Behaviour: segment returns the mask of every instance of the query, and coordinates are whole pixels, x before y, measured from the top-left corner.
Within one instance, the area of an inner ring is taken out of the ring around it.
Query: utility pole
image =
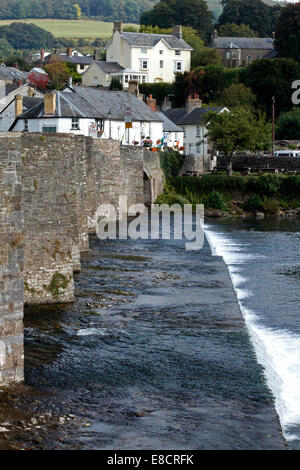
[[[272,157],[276,156],[275,155],[275,98],[273,95],[272,100]]]

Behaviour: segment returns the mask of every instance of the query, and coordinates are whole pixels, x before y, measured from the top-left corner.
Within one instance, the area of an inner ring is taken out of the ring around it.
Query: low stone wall
[[[264,169],[275,170],[275,169],[289,171],[300,171],[300,158],[296,157],[266,157],[260,156],[242,155],[233,157],[233,170],[239,170],[245,168],[250,168],[254,170]],[[225,157],[221,157],[219,156],[217,160],[217,165],[221,167],[226,167],[227,165]]]
[[[196,173],[201,174],[209,172],[213,169],[212,166],[211,156],[209,155],[186,155],[184,163],[179,174],[182,175],[187,175],[190,173]]]
[[[23,380],[23,252],[24,239],[23,234],[21,204],[21,188],[20,165],[21,158],[20,149],[20,138],[16,139],[4,134],[0,144],[0,384],[7,384],[12,381],[17,382]]]

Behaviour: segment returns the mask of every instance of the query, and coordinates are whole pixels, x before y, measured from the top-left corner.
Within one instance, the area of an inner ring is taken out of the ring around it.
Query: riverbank
[[[270,174],[266,174],[258,176],[241,176],[237,175],[230,177],[223,175],[208,174],[198,178],[194,177],[168,177],[164,192],[156,201],[159,205],[165,203],[171,205],[175,203],[184,204],[204,204],[206,212],[206,216],[217,217],[227,215],[244,217],[248,215],[255,215],[262,216],[266,215],[291,216],[300,217],[300,176],[287,176]]]
[[[91,251],[83,255],[81,273],[76,276],[76,299],[74,304],[27,307],[25,313],[25,386],[19,386],[1,398],[0,415],[11,423],[7,432],[0,433],[1,448],[50,449],[283,449],[287,446],[282,434],[272,395],[265,382],[262,368],[258,363],[244,323],[226,265],[221,257],[212,256],[208,242],[199,252],[186,251],[184,240],[143,240],[101,241],[91,236]]]

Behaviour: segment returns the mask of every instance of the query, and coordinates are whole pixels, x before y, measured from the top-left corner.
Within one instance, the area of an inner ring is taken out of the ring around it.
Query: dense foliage
[[[110,21],[121,19],[126,22],[138,22],[141,14],[146,10],[154,6],[155,0],[61,0],[0,0],[0,19],[48,18],[69,19],[77,19],[82,16],[93,17]]]
[[[281,113],[277,121],[276,132],[276,139],[300,140],[300,109],[295,107],[290,111]]]
[[[9,48],[20,49],[31,49],[45,47],[49,48],[54,47],[57,43],[57,41],[52,34],[37,26],[33,24],[15,22],[5,26],[0,26],[0,44],[2,44],[9,54]]]
[[[276,28],[276,45],[279,52],[282,57],[290,57],[296,60],[300,61],[300,3],[290,4],[292,3],[288,4],[281,10],[278,22]]]
[[[247,25],[261,37],[270,37],[275,29],[281,8],[279,5],[269,6],[261,0],[222,0],[223,11],[219,18],[218,23],[220,26],[229,23],[234,23],[238,25],[242,24]]]
[[[173,25],[179,24],[185,26],[189,26],[197,30],[202,38],[208,40],[213,29],[213,25],[212,21],[213,17],[212,13],[208,10],[207,3],[203,0],[160,0],[154,7],[152,10],[146,12],[141,16],[140,23],[146,25],[158,26],[163,28],[170,27]]]

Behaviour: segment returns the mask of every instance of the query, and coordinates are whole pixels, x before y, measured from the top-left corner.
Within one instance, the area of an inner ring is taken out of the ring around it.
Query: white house
[[[175,74],[181,72],[190,71],[192,47],[182,39],[182,30],[181,26],[174,26],[173,30],[173,34],[151,34],[132,32],[123,32],[122,21],[114,22],[114,30],[113,35],[106,49],[106,62],[116,62],[126,69],[130,70],[132,74],[141,76],[141,82],[173,82],[175,79]]]
[[[74,87],[66,92],[57,92],[45,94],[43,101],[25,112],[20,112],[20,107],[16,109],[16,118],[9,130],[14,131],[66,133],[71,133],[99,138],[116,139],[124,144],[133,145],[143,145],[144,139],[148,138],[155,144],[157,140],[163,138],[163,123],[161,118],[133,93],[125,92],[117,92],[99,88]],[[132,128],[125,128],[125,108],[129,108],[131,112]]]
[[[198,155],[205,156],[210,154],[210,147],[207,136],[207,130],[205,126],[205,119],[209,112],[215,112],[220,113],[225,111],[229,112],[228,108],[224,107],[202,107],[202,101],[196,93],[193,97],[189,96],[186,102],[186,108],[171,108],[164,111],[164,114],[172,121],[183,130],[184,134],[183,138],[186,155]]]
[[[86,86],[98,86],[109,87],[112,77],[113,73],[121,74],[125,69],[116,62],[110,62],[110,63],[103,61],[93,61],[87,69],[82,76],[82,83]]]
[[[183,130],[167,117],[163,112],[157,111],[157,115],[163,120],[163,126],[164,136],[163,143],[164,147],[167,147],[171,149],[175,149],[179,151],[179,149],[183,147],[184,143],[184,139],[183,138],[184,134]]]

